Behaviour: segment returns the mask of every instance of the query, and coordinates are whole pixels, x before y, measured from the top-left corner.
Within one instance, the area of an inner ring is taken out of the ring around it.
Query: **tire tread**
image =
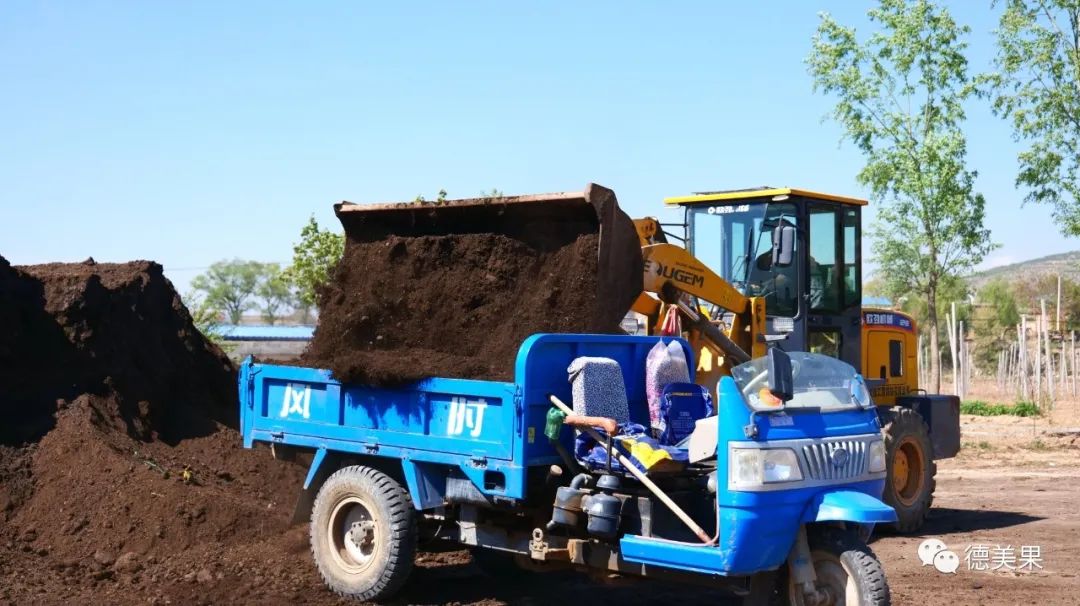
[[[364,601],[376,601],[388,598],[401,589],[412,570],[418,536],[417,524],[410,495],[399,483],[379,470],[370,467],[354,465],[341,468],[330,476],[320,489],[312,509],[312,519],[309,531],[311,552],[320,575],[328,588],[341,597]],[[376,503],[376,507],[384,506],[389,530],[389,552],[378,579],[365,590],[357,591],[343,584],[327,569],[320,552],[323,547],[317,536],[318,524],[326,520],[315,520],[326,507],[323,502],[339,484],[351,485],[352,490],[365,491]]]
[[[932,444],[929,437],[929,429],[923,418],[912,408],[895,407],[881,413],[882,432],[885,442],[887,462],[890,466],[883,500],[897,511],[898,521],[890,526],[899,533],[915,532],[921,528],[932,505],[936,482],[937,465],[933,458]],[[896,446],[901,437],[913,432],[922,447],[927,464],[924,472],[927,477],[926,488],[918,498],[915,504],[909,507],[904,506],[892,498],[891,466]]]

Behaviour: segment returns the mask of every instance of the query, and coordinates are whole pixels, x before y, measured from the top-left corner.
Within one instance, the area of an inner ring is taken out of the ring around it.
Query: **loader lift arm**
[[[633,310],[653,318],[659,315],[661,303],[678,305],[691,330],[691,341],[697,350],[704,344],[723,356],[723,363],[716,367],[717,374],[726,374],[733,366],[765,354],[764,334],[765,330],[765,307],[763,298],[745,296],[683,248],[667,243],[650,244],[642,237],[642,256],[644,263],[643,293],[634,304]],[[719,307],[732,313],[733,319],[727,333],[711,321],[707,314],[692,308],[680,300],[683,293]]]

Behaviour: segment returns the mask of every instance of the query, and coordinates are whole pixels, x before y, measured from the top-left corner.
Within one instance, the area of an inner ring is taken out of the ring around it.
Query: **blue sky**
[[[494,187],[508,194],[581,189],[590,180],[614,188],[629,214],[678,218],[661,210],[662,197],[709,189],[787,185],[854,195],[867,193],[854,182],[862,160],[833,123],[820,121],[830,108],[829,99],[813,94],[803,61],[822,9],[865,30],[863,3],[790,1],[765,3],[511,2],[248,3],[240,2],[4,2],[0,12],[0,254],[14,262],[159,260],[182,291],[200,269],[223,257],[287,262],[300,228],[310,214],[336,227],[330,205],[342,199],[361,202],[405,200],[445,188],[452,197],[469,197]],[[986,260],[992,265],[1076,249],[1077,242],[1059,235],[1046,208],[1021,205],[1022,193],[1013,188],[1016,146],[1006,125],[977,103],[969,111],[970,160],[988,202],[988,224],[1001,247]],[[989,67],[996,17],[988,2],[951,2],[955,18],[970,25],[972,68]]]

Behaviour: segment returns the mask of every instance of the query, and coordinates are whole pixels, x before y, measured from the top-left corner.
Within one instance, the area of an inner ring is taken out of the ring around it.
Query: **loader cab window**
[[[767,315],[794,317],[798,311],[799,274],[802,264],[796,240],[795,262],[785,267],[773,267],[771,261],[773,228],[782,223],[798,228],[798,224],[795,205],[790,203],[756,202],[694,206],[688,209],[688,222],[691,236],[689,245],[691,253],[745,295],[765,297]]]
[[[809,207],[809,266],[807,274],[810,309],[814,312],[836,313],[852,307],[861,305],[860,254],[859,210],[829,203],[815,203]]]
[[[843,306],[847,308],[861,304],[862,300],[861,291],[861,244],[860,221],[860,208],[847,208],[843,211]]]
[[[807,350],[812,353],[817,353],[839,359],[842,335],[838,329],[825,328],[827,329],[815,329],[810,331],[808,335]]]
[[[811,208],[809,215],[809,248],[810,252],[808,278],[811,310],[835,312],[840,309],[840,279],[837,261],[837,217],[835,208],[828,206],[815,206]]]

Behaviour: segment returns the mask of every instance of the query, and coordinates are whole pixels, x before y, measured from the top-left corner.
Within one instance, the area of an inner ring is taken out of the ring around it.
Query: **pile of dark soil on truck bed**
[[[391,386],[434,376],[513,381],[516,356],[523,341],[534,333],[621,333],[620,322],[641,290],[640,250],[631,220],[618,210],[612,192],[594,186],[591,195],[608,195],[616,216],[609,246],[618,262],[617,271],[600,270],[598,256],[600,236],[594,210],[585,204],[566,212],[541,209],[511,210],[521,216],[477,219],[475,213],[453,215],[454,209],[433,208],[420,226],[376,219],[347,217],[339,210],[347,236],[345,252],[329,285],[321,294],[319,323],[314,338],[301,360],[303,365],[329,368],[339,381]],[[535,216],[550,211],[558,216]]]

